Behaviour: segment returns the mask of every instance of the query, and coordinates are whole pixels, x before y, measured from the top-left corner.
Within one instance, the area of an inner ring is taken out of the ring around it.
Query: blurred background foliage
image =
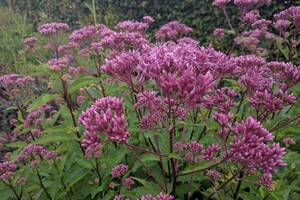
[[[0,70],[0,74],[4,74],[27,69],[23,67],[28,61],[28,56],[24,56],[22,40],[27,37],[32,36],[37,26],[47,22],[64,22],[69,24],[74,30],[94,23],[93,7],[92,0],[0,0],[1,13],[0,16],[0,49],[1,55]],[[161,26],[166,23],[174,20],[178,20],[194,29],[193,37],[198,40],[203,46],[213,42],[212,32],[216,27],[223,28],[229,28],[221,10],[211,5],[214,0],[117,0],[94,0],[95,6],[97,23],[103,23],[110,27],[115,26],[119,21],[128,20],[141,20],[143,16],[149,15],[157,20],[152,26],[153,31],[157,30]],[[264,6],[261,10],[261,16],[272,20],[272,15],[280,11],[293,5],[300,5],[300,0],[273,0],[271,4]],[[234,25],[238,22],[238,11],[231,3],[227,9]]]

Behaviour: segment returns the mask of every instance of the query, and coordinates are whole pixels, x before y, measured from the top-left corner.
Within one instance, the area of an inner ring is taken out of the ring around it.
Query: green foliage
[[[4,74],[15,73],[20,71],[23,72],[27,69],[23,69],[27,63],[27,59],[25,57],[25,53],[23,50],[24,47],[22,41],[28,36],[32,33],[32,26],[26,22],[26,18],[19,14],[15,13],[11,10],[7,8],[0,7],[0,74],[2,75]]]

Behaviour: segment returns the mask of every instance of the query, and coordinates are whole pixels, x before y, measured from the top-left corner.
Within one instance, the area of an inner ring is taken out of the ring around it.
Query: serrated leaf
[[[159,161],[159,157],[155,155],[149,154],[144,154],[144,155],[140,157],[140,158],[142,162],[147,163],[148,168],[149,166],[149,162],[147,161]],[[142,166],[140,162],[135,162],[134,167],[133,165],[132,171],[134,172],[141,166]]]
[[[8,189],[7,188],[5,189],[0,190],[0,199],[3,200],[11,199],[12,195],[13,196],[12,192]],[[4,189],[4,186],[3,187]]]
[[[5,146],[11,147],[22,148],[27,146],[29,145],[25,142],[13,142],[8,144]]]
[[[96,83],[101,80],[98,78],[93,77],[89,76],[91,77],[82,77],[75,80],[70,86],[68,92],[71,93],[72,93],[76,90],[82,88],[86,86],[88,86],[94,83]]]
[[[168,154],[168,158],[182,159],[184,159],[177,154],[179,153],[170,153],[172,154]]]
[[[38,99],[35,100],[31,106],[27,111],[28,112],[32,112],[32,111],[46,103],[47,103],[55,98],[59,97],[61,95],[57,94],[43,94],[45,95],[41,95]]]
[[[195,167],[196,166],[191,166],[179,173],[182,174],[183,174],[191,172],[196,170],[200,170],[204,168],[208,167],[216,163],[212,161],[210,161],[206,162],[204,165],[200,165]]]
[[[69,141],[73,141],[77,140],[77,137],[75,135],[73,136],[70,134],[68,134],[64,132],[54,132],[56,133],[46,134],[44,135],[33,143],[38,144],[42,144],[54,142],[60,142]]]
[[[107,194],[103,197],[103,200],[109,200],[113,198],[111,197],[115,197],[113,196],[117,195],[116,191],[112,190],[109,190]]]
[[[143,195],[152,194],[154,196],[158,195],[161,191],[161,188],[155,183],[147,181],[146,180],[135,177],[133,177],[131,178],[141,183],[144,187],[139,187],[134,189],[133,191],[136,192],[138,198],[139,197]]]
[[[71,171],[71,173],[67,174],[66,179],[65,177],[65,182],[68,186],[69,188],[73,186],[73,185],[79,181],[85,176],[87,175],[87,173],[85,169],[83,168],[78,168],[75,170]]]
[[[93,167],[91,163],[93,161],[88,160],[87,158],[82,155],[75,155],[75,160],[78,164],[78,165],[87,169],[93,169]]]

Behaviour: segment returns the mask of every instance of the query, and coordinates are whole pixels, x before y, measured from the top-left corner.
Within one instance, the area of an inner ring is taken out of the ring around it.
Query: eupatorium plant
[[[131,21],[120,22],[114,30],[101,24],[84,27],[69,34],[69,25],[62,23],[49,23],[39,27],[38,31],[47,38],[44,44],[35,38],[29,38],[24,41],[27,50],[37,51],[42,47],[50,53],[51,59],[38,66],[33,66],[31,76],[9,75],[0,77],[0,84],[4,88],[5,100],[19,113],[17,118],[9,120],[15,130],[0,141],[8,148],[4,162],[0,162],[0,172],[1,186],[10,189],[5,198],[30,199],[123,199],[160,200],[183,199],[241,199],[250,194],[262,199],[273,196],[286,176],[290,185],[296,184],[296,177],[284,172],[292,162],[288,159],[289,151],[280,144],[292,145],[296,143],[289,132],[280,133],[283,127],[296,126],[300,117],[296,106],[299,102],[299,92],[300,70],[292,55],[283,61],[278,52],[278,57],[268,57],[261,53],[261,39],[273,40],[284,37],[292,18],[296,19],[294,28],[298,29],[296,8],[291,8],[277,15],[274,25],[279,31],[279,36],[267,29],[273,22],[261,19],[257,9],[270,2],[257,0],[241,1],[236,0],[232,2],[240,12],[240,26],[235,32],[235,39],[229,53],[217,51],[213,44],[206,47],[200,46],[197,41],[189,37],[192,32],[191,28],[177,21],[166,24],[155,34],[157,42],[148,39],[148,29],[155,20],[148,16],[143,18],[143,22]],[[40,94],[33,90],[34,79],[38,83],[48,82],[47,93]],[[231,1],[216,0],[213,4],[223,10],[229,23],[229,27],[234,31],[225,10]],[[218,27],[213,34],[221,42],[228,32]],[[290,189],[289,193],[294,194],[297,189]]]

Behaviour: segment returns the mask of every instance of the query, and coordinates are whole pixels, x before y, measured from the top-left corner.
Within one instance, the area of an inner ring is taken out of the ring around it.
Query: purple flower
[[[260,1],[258,0],[234,0],[234,4],[239,7],[237,8],[239,9],[242,16],[244,16],[244,14],[245,14],[255,5]]]
[[[258,183],[263,186],[270,191],[273,190],[275,182],[272,179],[272,174],[268,172],[262,174],[264,175],[259,177],[259,181]]]
[[[42,34],[47,36],[50,35],[51,35],[59,31],[61,31],[69,29],[69,26],[67,24],[63,23],[47,23],[45,24],[44,24],[40,26],[39,26],[37,30]]]
[[[247,24],[252,24],[256,21],[257,21],[258,18],[260,18],[260,14],[258,10],[253,10],[245,14],[244,19],[243,17],[243,21]]]
[[[272,141],[275,137],[269,132],[263,128],[260,122],[256,121],[251,117],[248,117],[247,120],[236,124],[232,131],[234,134],[233,142],[231,144],[231,152],[235,154],[233,156],[237,161],[242,162],[244,166],[250,170],[262,170],[270,172],[274,172],[278,171],[274,168],[277,166],[284,166],[286,165],[281,159],[285,152],[285,148],[280,148],[279,144],[274,144],[270,147],[265,143]]]
[[[207,148],[202,150],[203,158],[203,159],[208,160],[212,160],[215,156],[216,153],[219,152],[222,148],[217,145],[213,144],[210,144]]]
[[[151,16],[144,16],[143,18],[144,22],[150,25],[151,24],[155,21]]]
[[[213,0],[215,1],[211,4],[214,6],[216,6],[220,8],[221,9],[225,9],[226,5],[232,0]]]
[[[133,178],[126,178],[124,181],[124,185],[127,189],[131,189],[132,185],[136,184],[135,183],[132,179]]]
[[[182,24],[178,21],[173,21],[164,25],[158,30],[156,34],[156,38],[163,41],[167,39],[168,38],[171,40],[176,40],[179,35],[179,37],[186,36],[190,33],[193,32],[192,28],[185,26],[187,25]]]
[[[86,147],[85,153],[86,157],[90,158],[93,154],[94,158],[99,158],[101,155],[101,151],[102,147],[99,135],[87,131],[84,133],[85,139],[82,140],[81,145],[81,146]]]
[[[185,149],[189,150],[189,152],[190,152],[194,155],[195,155],[203,149],[203,145],[199,144],[197,141],[194,141],[190,142],[185,145],[184,146]]]
[[[151,194],[143,196],[138,200],[173,200],[174,198],[174,196],[167,194],[163,194],[162,192],[158,195],[157,196],[155,199]]]
[[[120,22],[118,23],[117,26],[118,27],[124,31],[127,32],[138,32],[143,33],[149,28],[149,24],[148,23],[140,22],[131,21],[129,20],[130,21],[126,21]]]
[[[15,173],[14,171],[16,170],[17,166],[14,162],[10,161],[6,161],[8,162],[4,162],[0,163],[0,179],[3,180],[10,180],[11,176]]]
[[[106,65],[101,67],[105,72],[117,79],[126,83],[131,84],[133,81],[133,73],[136,72],[137,65],[138,65],[140,60],[140,56],[139,53],[134,51],[135,52],[122,53],[114,58],[110,60],[106,60]]]
[[[289,147],[291,145],[295,145],[296,143],[292,138],[288,137],[287,137],[283,139],[284,144],[285,142],[286,147]]]
[[[222,39],[224,36],[224,29],[220,28],[216,28],[213,33],[214,36],[220,39]]]
[[[79,122],[86,127],[86,131],[93,132],[98,132],[107,135],[111,140],[118,141],[124,141],[131,136],[128,131],[127,133],[128,125],[124,117],[125,109],[123,103],[123,99],[119,99],[116,97],[105,97],[100,99],[99,99],[89,108],[79,116]]]
[[[204,107],[206,107],[208,109],[212,109],[215,107],[217,108],[220,113],[228,113],[230,110],[235,104],[234,100],[232,100],[236,97],[237,93],[235,91],[224,87],[225,88],[218,89],[212,94],[204,97]],[[217,117],[216,119],[219,117],[215,116]]]
[[[31,38],[27,38],[22,42],[26,45],[26,49],[32,49],[36,47],[37,46],[36,41],[37,43],[37,39],[33,37],[29,37]]]
[[[216,181],[221,180],[221,176],[219,172],[215,170],[213,171],[209,171],[205,173],[207,174],[204,174],[213,180]]]
[[[114,177],[122,177],[129,169],[130,168],[126,165],[124,164],[120,164],[114,167],[113,168],[111,172],[111,175]]]

